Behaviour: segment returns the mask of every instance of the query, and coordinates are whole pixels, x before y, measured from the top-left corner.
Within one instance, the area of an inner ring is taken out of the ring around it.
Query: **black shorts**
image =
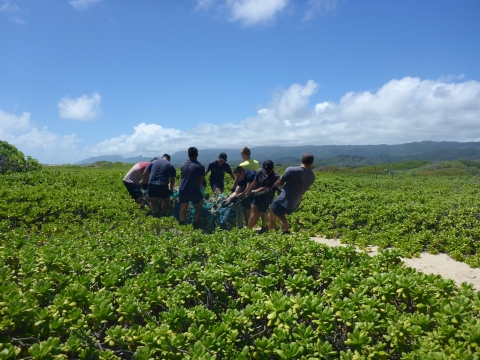
[[[262,213],[268,212],[267,211],[272,201],[264,198],[263,196],[256,196],[258,197],[254,197],[251,203],[252,205],[256,205],[258,207],[258,211]]]
[[[199,202],[203,200],[203,196],[200,190],[200,189],[193,191],[191,191],[179,190],[179,201],[181,204],[191,202],[195,205],[199,203]]]
[[[224,184],[214,183],[210,183],[211,188],[214,193],[216,188],[220,189],[223,194],[224,188]]]
[[[274,214],[278,216],[282,216],[286,214],[289,215],[293,213],[296,209],[291,210],[287,209],[283,206],[284,205],[279,204],[276,200],[272,202],[271,206],[271,210]]]
[[[124,184],[128,191],[131,197],[135,200],[136,200],[140,197],[143,197],[143,195],[138,184],[132,182],[128,182],[124,181]]]
[[[245,210],[250,210],[252,201],[252,197],[247,197],[242,200],[242,205]]]
[[[171,197],[170,196],[168,185],[160,185],[148,183],[148,194],[150,198],[159,198],[163,199]]]

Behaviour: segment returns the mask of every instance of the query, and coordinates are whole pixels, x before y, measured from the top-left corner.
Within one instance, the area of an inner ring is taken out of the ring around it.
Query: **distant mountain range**
[[[461,158],[472,159],[480,159],[480,142],[444,142],[425,141],[394,145],[324,145],[320,146],[312,145],[285,147],[281,146],[267,146],[251,147],[252,158],[262,162],[268,158],[276,164],[289,165],[298,163],[303,153],[310,152],[315,156],[316,165],[337,165],[345,159],[345,166],[358,166],[371,164],[375,162],[385,163],[390,162],[413,160],[447,161]],[[228,154],[228,162],[233,165],[241,163],[240,149],[199,149],[199,161],[204,164],[216,159],[221,151]],[[81,166],[99,161],[119,162],[132,164],[143,161],[150,161],[151,157],[138,156],[125,158],[119,155],[107,155],[103,156],[93,157],[75,163]],[[178,166],[188,158],[187,151],[179,151],[171,155],[171,163]]]

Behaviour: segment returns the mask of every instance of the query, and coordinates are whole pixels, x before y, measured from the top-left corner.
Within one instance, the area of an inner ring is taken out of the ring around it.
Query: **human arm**
[[[243,186],[237,186],[234,190],[234,192],[225,200],[228,202],[237,197],[240,197],[243,192],[244,188]]]
[[[142,174],[142,178],[139,183],[139,185],[142,185],[144,187],[148,185],[149,175],[150,177],[150,171],[146,169],[145,169],[143,173]]]
[[[170,192],[173,192],[173,190],[175,183],[176,177],[174,176],[175,177],[170,177],[170,181],[169,188]]]

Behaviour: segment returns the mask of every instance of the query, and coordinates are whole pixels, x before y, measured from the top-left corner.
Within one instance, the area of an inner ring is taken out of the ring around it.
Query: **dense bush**
[[[413,245],[424,243],[410,234],[429,230],[428,250],[448,249],[466,235],[459,230],[480,228],[468,219],[479,211],[476,201],[480,185],[473,181],[422,179],[409,180],[391,179],[378,180],[344,176],[321,175],[307,195],[301,209],[290,217],[296,236],[286,236],[273,232],[258,236],[248,229],[206,235],[187,227],[179,227],[173,218],[149,218],[128,195],[121,181],[126,170],[114,169],[76,168],[71,171],[48,171],[0,175],[0,245],[0,358],[68,359],[252,359],[478,359],[480,351],[480,294],[467,284],[457,287],[453,281],[419,273],[402,265],[398,251],[387,250],[372,258],[354,248],[329,248],[311,241],[307,234],[326,232],[357,243],[380,242],[386,247],[392,245],[404,251],[418,251]],[[475,250],[476,232],[471,232],[470,251]]]
[[[34,159],[29,156],[25,157],[23,153],[21,152],[14,146],[5,141],[0,141],[0,174],[4,174],[16,172],[22,172],[41,169],[41,165]]]

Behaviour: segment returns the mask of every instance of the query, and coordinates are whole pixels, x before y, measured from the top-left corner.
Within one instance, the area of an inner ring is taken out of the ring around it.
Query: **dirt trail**
[[[474,285],[475,291],[480,291],[480,268],[475,269],[471,268],[466,264],[461,262],[456,261],[445,254],[433,255],[425,252],[418,258],[402,258],[402,261],[408,266],[414,268],[427,274],[437,274],[443,276],[441,277],[452,279],[458,285],[465,281]],[[330,246],[348,246],[345,244],[341,244],[339,239],[329,239],[318,237],[313,237],[312,240]],[[372,256],[378,254],[377,247],[370,247],[367,252]],[[363,250],[357,248],[358,252]]]

